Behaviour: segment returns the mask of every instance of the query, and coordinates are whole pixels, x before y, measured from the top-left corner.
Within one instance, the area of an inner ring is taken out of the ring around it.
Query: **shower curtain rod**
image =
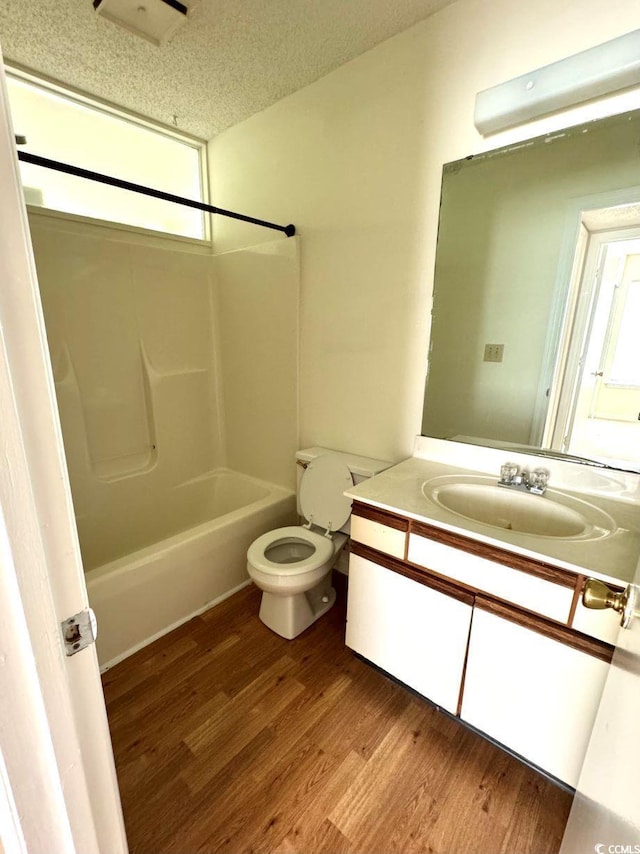
[[[288,237],[294,236],[296,232],[295,226],[291,224],[284,226],[230,211],[210,205],[123,180],[25,152],[17,151],[18,160],[28,163],[116,187],[174,203],[186,206],[210,213],[224,216],[282,232]]]

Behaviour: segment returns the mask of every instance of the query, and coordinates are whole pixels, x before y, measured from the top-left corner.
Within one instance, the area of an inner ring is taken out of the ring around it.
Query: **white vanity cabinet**
[[[600,656],[600,646],[587,638],[583,641],[569,631],[518,613],[510,609],[476,597],[469,647],[461,712],[462,719],[554,776],[575,788],[609,666]]]
[[[613,651],[609,638],[612,628],[610,615],[591,617],[579,602],[585,576],[538,559],[527,557],[375,507],[358,503],[353,506],[346,637],[347,646],[447,711],[554,777],[575,787]]]
[[[471,619],[473,597],[456,590],[452,596],[443,584],[430,585],[410,577],[389,559],[386,566],[352,552],[350,560],[346,645],[452,714],[457,714]]]

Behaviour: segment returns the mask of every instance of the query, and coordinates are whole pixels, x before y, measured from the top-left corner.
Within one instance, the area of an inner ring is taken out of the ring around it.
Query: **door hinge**
[[[97,621],[93,609],[89,608],[63,621],[61,625],[66,654],[68,656],[72,656],[86,647],[94,643],[97,637]]]

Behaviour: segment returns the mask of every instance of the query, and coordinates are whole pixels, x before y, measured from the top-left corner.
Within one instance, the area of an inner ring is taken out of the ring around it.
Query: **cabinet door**
[[[372,561],[352,554],[350,559],[346,642],[349,647],[448,711],[456,714],[469,633],[472,609],[471,605],[403,576]]]
[[[534,764],[572,786],[576,785],[609,665],[599,658],[476,606],[473,615],[461,713],[463,719]]]

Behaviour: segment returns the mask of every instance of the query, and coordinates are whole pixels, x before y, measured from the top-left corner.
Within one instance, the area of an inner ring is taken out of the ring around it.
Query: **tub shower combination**
[[[114,557],[88,570],[86,577],[89,599],[99,621],[98,650],[102,667],[110,666],[187,619],[230,595],[249,583],[246,568],[246,552],[252,541],[266,530],[291,521],[295,516],[295,497],[292,491],[227,469],[221,469],[168,490],[156,498],[157,512],[152,523],[142,532],[135,516],[125,514],[113,527],[113,537],[110,542]]]
[[[101,667],[107,667],[247,584],[246,551],[254,539],[271,528],[295,523],[296,375],[298,267],[296,239],[213,257],[209,247],[181,243],[169,238],[149,237],[31,209],[31,231],[89,599],[98,619],[97,649]],[[270,323],[263,322],[267,304],[274,315]]]

